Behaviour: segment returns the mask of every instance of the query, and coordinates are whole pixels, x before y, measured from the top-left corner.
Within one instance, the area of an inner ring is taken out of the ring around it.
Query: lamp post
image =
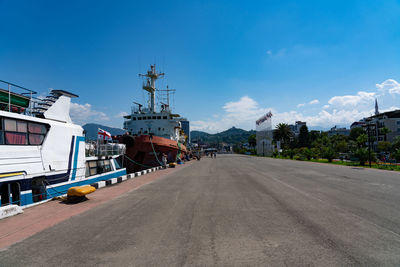
[[[373,120],[371,118],[367,118],[366,121],[367,123],[363,126],[367,128],[368,142],[368,154],[369,166],[371,169],[371,141],[370,132],[371,128],[369,128],[376,125],[370,122]]]

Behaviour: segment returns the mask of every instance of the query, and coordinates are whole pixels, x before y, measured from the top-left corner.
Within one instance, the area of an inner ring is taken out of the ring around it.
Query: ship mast
[[[143,84],[143,89],[149,92],[150,94],[150,107],[149,105],[150,112],[154,113],[156,112],[155,95],[156,88],[155,87],[155,81],[160,77],[164,76],[164,73],[157,73],[156,70],[155,65],[151,65],[151,68],[148,72],[147,70],[147,74],[139,74],[140,77],[146,77],[147,79],[146,83]]]

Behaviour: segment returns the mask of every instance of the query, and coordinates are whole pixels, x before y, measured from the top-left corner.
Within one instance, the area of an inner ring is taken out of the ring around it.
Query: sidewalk
[[[97,190],[88,196],[89,200],[76,204],[64,204],[57,200],[51,201],[29,208],[24,209],[24,213],[11,217],[0,220],[0,250],[5,249],[13,244],[21,241],[41,231],[65,220],[71,217],[82,213],[105,202],[109,201],[126,193],[134,190],[142,186],[164,177],[193,163],[195,161],[190,161],[183,165],[179,165],[175,168],[170,168],[153,172],[127,180],[127,181],[103,188]]]

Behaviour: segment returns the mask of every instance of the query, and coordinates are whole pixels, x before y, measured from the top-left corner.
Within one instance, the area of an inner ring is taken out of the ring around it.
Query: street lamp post
[[[371,139],[370,132],[371,128],[369,127],[375,126],[371,121],[372,119],[371,118],[367,118],[366,121],[367,123],[363,126],[367,127],[368,143],[368,152],[369,166],[371,169]]]

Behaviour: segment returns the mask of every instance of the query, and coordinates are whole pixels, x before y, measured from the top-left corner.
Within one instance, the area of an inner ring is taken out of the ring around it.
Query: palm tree
[[[274,132],[274,139],[277,140],[281,141],[282,145],[288,145],[290,141],[290,140],[293,136],[293,133],[290,128],[288,124],[284,123],[280,123],[276,126],[276,130]]]
[[[380,131],[380,133],[384,135],[384,141],[387,141],[387,134],[391,132],[391,130],[386,127],[383,127]]]

